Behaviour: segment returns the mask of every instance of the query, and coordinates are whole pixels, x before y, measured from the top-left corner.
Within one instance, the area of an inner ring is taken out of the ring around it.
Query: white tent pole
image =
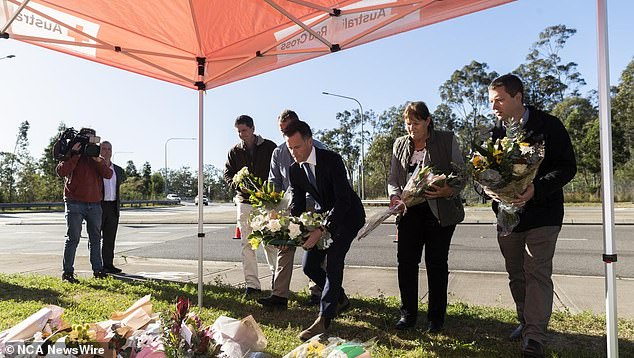
[[[604,248],[603,260],[605,264],[605,289],[607,344],[607,357],[612,358],[618,358],[618,338],[616,294],[615,264],[617,257],[614,240],[613,175],[612,152],[611,115],[609,89],[609,77],[608,36],[607,27],[607,0],[597,0],[597,31],[598,43],[597,47],[598,61],[600,140],[602,182],[602,205]]]
[[[199,111],[198,116],[198,183],[197,187],[198,203],[198,255],[198,305],[201,309],[203,305],[203,242],[205,235],[203,228],[203,197],[204,193],[203,186],[204,181],[203,164],[203,141],[204,137],[203,126],[203,112],[204,106],[203,95],[205,90],[204,77],[204,73],[206,62],[206,58],[197,58],[198,66],[198,77],[199,81],[196,84],[198,88]]]

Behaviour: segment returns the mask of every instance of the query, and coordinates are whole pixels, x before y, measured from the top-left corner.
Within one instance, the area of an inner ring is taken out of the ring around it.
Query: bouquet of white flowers
[[[323,225],[325,218],[324,214],[308,212],[302,213],[300,217],[296,217],[288,215],[285,210],[266,210],[261,208],[253,211],[248,221],[254,231],[247,237],[254,251],[257,250],[260,244],[279,246],[301,246],[310,232]],[[331,242],[330,234],[324,230],[322,237],[316,245],[317,249],[324,249],[328,248]]]

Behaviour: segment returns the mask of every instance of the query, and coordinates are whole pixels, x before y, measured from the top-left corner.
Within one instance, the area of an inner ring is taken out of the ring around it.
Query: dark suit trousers
[[[333,238],[333,241],[329,248],[325,250],[312,249],[305,252],[302,261],[303,272],[320,287],[323,289],[321,298],[320,311],[320,315],[329,318],[333,318],[336,316],[337,304],[344,291],[342,287],[345,257],[356,234],[347,233]],[[325,257],[326,259],[326,271],[321,267]]]
[[[407,214],[402,217],[398,225],[398,241],[397,248],[398,270],[398,280],[401,298],[401,315],[414,320],[418,313],[418,302],[419,270],[423,249],[425,250],[425,264],[429,290],[427,320],[443,324],[447,305],[448,267],[448,256],[451,239],[456,225],[441,227],[438,221],[430,210],[427,202],[408,208]]]
[[[115,242],[119,220],[119,213],[116,201],[101,201],[102,211],[102,255],[103,267],[112,267],[113,265]]]

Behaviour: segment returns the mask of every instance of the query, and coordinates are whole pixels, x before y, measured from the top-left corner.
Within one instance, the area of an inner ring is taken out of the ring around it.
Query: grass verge
[[[421,317],[417,329],[400,333],[392,328],[398,316],[399,299],[392,297],[351,297],[351,308],[332,324],[330,335],[362,341],[375,339],[377,343],[372,353],[374,358],[416,357],[519,357],[519,343],[508,341],[506,337],[516,324],[513,312],[509,310],[463,304],[449,305],[445,328],[442,334],[430,335],[424,331],[425,320]],[[151,294],[155,313],[170,310],[178,296],[185,296],[197,302],[196,285],[150,281],[129,283],[111,278],[102,280],[86,279],[75,285],[61,282],[59,278],[39,275],[12,275],[0,274],[0,331],[11,327],[46,305],[55,304],[65,309],[64,318],[69,323],[87,323],[107,320],[112,312],[124,310],[142,296]],[[223,285],[206,285],[204,292],[204,308],[196,309],[205,325],[211,325],[219,315],[242,318],[251,314],[260,325],[269,341],[266,352],[275,357],[281,357],[302,342],[297,337],[302,328],[312,323],[318,312],[318,307],[301,305],[308,299],[305,294],[292,295],[287,311],[265,311],[252,299],[243,299],[241,289]],[[550,323],[550,340],[547,344],[547,357],[606,357],[605,319],[588,313],[572,314],[565,312],[555,312]],[[634,320],[619,320],[619,350],[622,357],[634,356]],[[427,307],[421,305],[422,313]]]

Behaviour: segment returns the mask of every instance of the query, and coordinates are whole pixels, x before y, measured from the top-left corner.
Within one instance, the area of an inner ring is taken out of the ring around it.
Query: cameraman
[[[76,142],[72,147],[67,155],[56,167],[57,174],[65,179],[64,191],[65,215],[67,223],[67,237],[64,249],[62,280],[72,283],[77,283],[74,273],[74,262],[77,247],[79,243],[83,220],[86,220],[89,242],[90,260],[93,272],[94,278],[104,278],[101,254],[101,228],[102,214],[101,201],[103,197],[103,178],[110,179],[113,173],[100,156],[90,157],[83,152],[87,143]],[[95,130],[88,128],[82,128],[78,134],[92,139],[96,134]]]

